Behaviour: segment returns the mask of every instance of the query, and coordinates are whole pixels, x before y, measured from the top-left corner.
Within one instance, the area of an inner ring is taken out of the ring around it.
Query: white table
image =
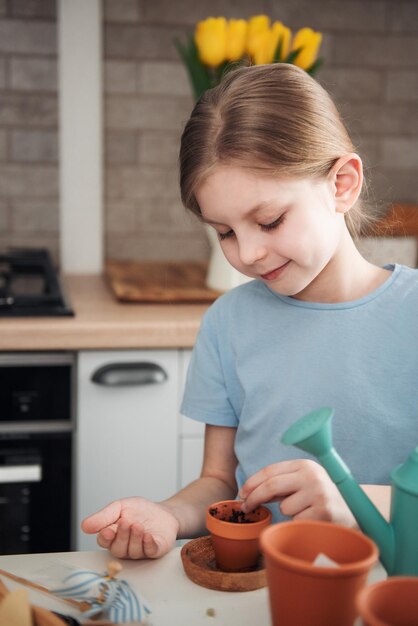
[[[135,590],[142,594],[151,607],[152,612],[148,619],[151,626],[271,626],[267,588],[241,593],[213,591],[199,586],[188,579],[183,569],[180,554],[180,548],[176,548],[161,559],[141,561],[121,561],[124,571],[118,576],[128,581]],[[0,568],[26,578],[35,579],[42,585],[38,572],[65,565],[77,569],[91,569],[98,572],[105,572],[108,560],[113,560],[107,551],[100,550],[92,552],[81,552],[4,556],[0,556]],[[81,614],[69,605],[46,594],[30,589],[29,595],[32,603],[79,618]],[[369,581],[373,582],[384,577],[384,569],[379,565],[372,571]],[[11,591],[20,585],[3,576],[3,581]],[[207,609],[214,610],[214,616],[208,615]]]

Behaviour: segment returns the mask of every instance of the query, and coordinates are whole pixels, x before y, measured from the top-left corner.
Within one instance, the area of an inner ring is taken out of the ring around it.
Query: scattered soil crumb
[[[212,608],[208,608],[206,611],[206,615],[210,617],[214,617],[215,615],[215,610]]]

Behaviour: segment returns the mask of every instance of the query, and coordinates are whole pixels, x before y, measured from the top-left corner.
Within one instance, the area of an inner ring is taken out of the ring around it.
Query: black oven
[[[73,442],[74,428],[73,409],[75,361],[73,353],[2,353],[0,357],[0,553],[7,554],[68,551],[72,549],[72,510]]]

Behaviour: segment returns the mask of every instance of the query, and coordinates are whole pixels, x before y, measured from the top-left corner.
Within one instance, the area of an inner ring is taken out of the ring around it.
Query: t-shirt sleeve
[[[204,316],[193,351],[187,374],[185,389],[180,413],[188,417],[208,424],[234,427],[238,426],[238,420],[228,396],[227,387],[227,375],[220,348],[222,344],[217,329],[216,312],[212,306]]]

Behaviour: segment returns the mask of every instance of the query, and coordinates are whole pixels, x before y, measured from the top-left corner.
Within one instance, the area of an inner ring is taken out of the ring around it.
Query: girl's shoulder
[[[381,314],[385,314],[389,317],[395,313],[404,317],[410,317],[415,319],[418,308],[418,269],[400,264],[391,264],[384,267],[393,271],[392,275],[375,293],[376,296],[373,304],[380,309]]]
[[[418,292],[418,268],[413,268],[405,265],[397,264],[385,266],[389,269],[393,269],[393,287],[402,293],[406,289],[407,289],[413,292]]]

